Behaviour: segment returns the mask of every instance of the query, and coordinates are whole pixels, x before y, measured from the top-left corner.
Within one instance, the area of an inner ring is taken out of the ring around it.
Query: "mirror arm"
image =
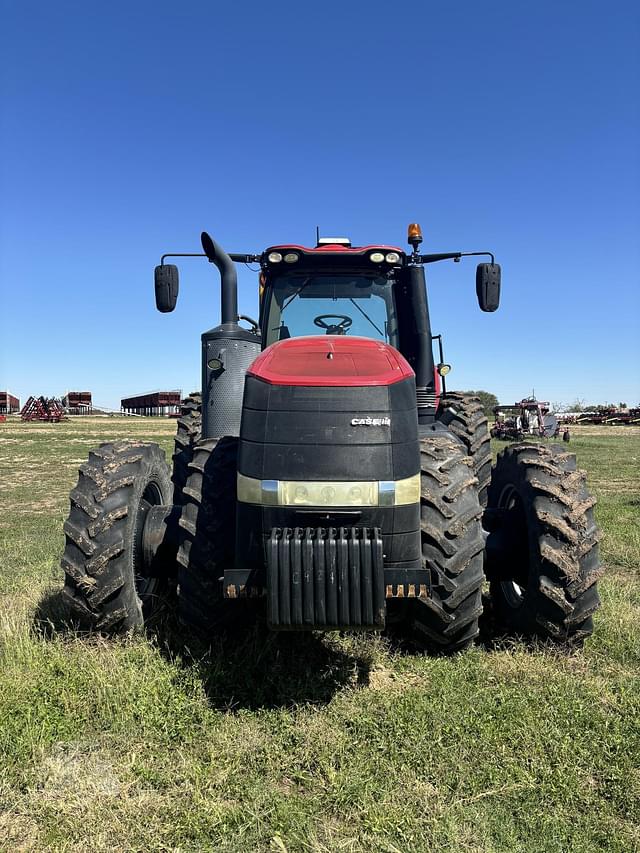
[[[260,262],[261,256],[256,254],[234,253],[229,253],[231,260],[238,263],[243,263],[247,264],[249,263]]]
[[[170,257],[207,257],[202,253],[166,253],[161,256],[161,261],[160,265],[163,266],[164,264],[165,258]]]
[[[260,255],[241,253],[230,253],[229,256],[232,261],[240,263],[248,263],[259,262],[261,257]],[[170,257],[207,257],[206,253],[166,253],[161,256],[161,265],[164,265],[165,258]]]
[[[420,255],[420,261],[424,264],[432,263],[444,260],[452,259],[458,263],[461,257],[476,256],[489,256],[491,259],[491,263],[494,265],[495,261],[493,253],[486,251],[481,252],[460,252],[448,253],[426,254]]]
[[[439,335],[432,335],[431,341],[437,340],[439,349],[439,361],[444,362],[442,335],[438,334]]]

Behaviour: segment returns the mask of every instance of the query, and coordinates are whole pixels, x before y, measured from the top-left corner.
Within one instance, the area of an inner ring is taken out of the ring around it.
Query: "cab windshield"
[[[299,273],[273,278],[266,293],[268,300],[264,313],[265,346],[290,337],[333,334],[368,337],[398,346],[396,313],[392,280],[375,274],[357,273],[345,274],[315,273]]]

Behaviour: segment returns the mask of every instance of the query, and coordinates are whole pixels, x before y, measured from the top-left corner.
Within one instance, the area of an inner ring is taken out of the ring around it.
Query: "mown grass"
[[[47,617],[57,624],[58,567],[68,492],[90,447],[111,437],[144,436],[171,451],[173,424],[162,420],[80,419],[56,425],[28,425],[13,421],[0,428],[0,849],[74,851],[130,850],[311,851],[628,851],[640,848],[640,537],[640,436],[573,435],[572,444],[598,498],[598,519],[606,534],[601,549],[609,571],[601,584],[602,605],[594,635],[580,653],[507,643],[482,647],[451,659],[425,659],[371,636],[269,635],[260,629],[219,639],[206,654],[167,617],[153,636],[108,640],[47,629]]]

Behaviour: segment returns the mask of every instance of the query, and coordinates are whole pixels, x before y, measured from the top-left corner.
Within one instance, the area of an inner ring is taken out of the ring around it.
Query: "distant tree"
[[[572,412],[581,412],[585,410],[585,400],[577,398],[568,406],[568,410]]]
[[[472,391],[465,391],[463,393],[479,397],[485,414],[489,418],[493,418],[493,408],[500,404],[496,395],[490,392],[483,390],[474,390]]]

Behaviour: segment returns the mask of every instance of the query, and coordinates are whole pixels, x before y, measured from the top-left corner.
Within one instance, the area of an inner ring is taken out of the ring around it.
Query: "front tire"
[[[184,504],[180,521],[180,544],[178,554],[179,614],[182,621],[206,637],[225,624],[225,618],[236,613],[235,603],[226,602],[222,596],[222,578],[225,567],[233,566],[235,546],[237,457],[238,439],[233,437],[224,437],[217,439],[205,439],[196,443],[193,449],[193,458],[189,465],[189,477],[184,488]]]
[[[585,473],[577,469],[575,456],[558,446],[521,444],[508,447],[499,454],[489,490],[489,511],[498,510],[499,518],[497,547],[491,533],[487,545],[487,574],[491,581],[490,591],[496,622],[508,632],[560,641],[580,642],[594,631],[592,616],[600,605],[596,582],[603,572],[598,553],[599,532],[594,519],[595,500],[587,490]]]
[[[484,541],[480,519],[482,511],[478,500],[477,483],[470,458],[465,455],[464,449],[452,436],[444,434],[421,439],[421,528],[423,556],[431,576],[431,594],[428,600],[413,600],[413,633],[420,644],[430,652],[448,654],[462,650],[472,644],[479,631],[479,618],[482,613],[483,557]]]
[[[89,454],[88,462],[80,467],[78,484],[70,494],[71,510],[64,527],[66,542],[61,564],[65,572],[63,596],[72,614],[83,627],[114,633],[141,627],[157,608],[166,590],[167,578],[150,575],[144,564],[142,534],[147,513],[152,506],[171,504],[172,486],[163,450],[154,444],[141,444],[119,441],[103,444]]]

